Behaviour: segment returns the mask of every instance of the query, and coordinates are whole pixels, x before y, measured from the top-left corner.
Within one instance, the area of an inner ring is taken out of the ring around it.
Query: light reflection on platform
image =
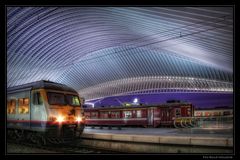
[[[121,130],[117,130],[119,129],[113,127],[111,130],[106,127],[105,126],[102,130],[98,127],[92,128],[89,126],[84,128],[84,133],[106,133],[119,134],[138,135],[147,135],[166,136],[184,136],[189,137],[187,136],[194,137],[198,137],[196,136],[203,137],[219,137],[232,138],[233,136],[233,129],[228,129],[230,128],[225,129],[221,128],[136,128],[122,127],[122,129]]]

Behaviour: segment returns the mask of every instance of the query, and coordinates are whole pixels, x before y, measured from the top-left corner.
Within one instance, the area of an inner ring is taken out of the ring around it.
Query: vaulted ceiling
[[[178,90],[232,92],[233,82],[233,7],[227,7],[7,7],[7,85],[9,87],[44,79],[68,85],[78,91],[80,95],[88,99],[92,99],[107,96],[141,92],[147,90],[160,92],[166,90],[176,91]]]

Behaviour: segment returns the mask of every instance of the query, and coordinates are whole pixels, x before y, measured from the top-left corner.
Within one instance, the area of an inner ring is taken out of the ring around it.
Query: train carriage
[[[85,107],[84,112],[86,119],[86,125],[91,126],[137,126],[150,127],[169,126],[173,126],[174,122],[175,119],[181,117],[192,117],[194,108],[193,108],[192,104],[188,103],[165,103],[167,104],[155,105],[132,106],[130,107],[117,107],[95,108],[86,108]]]
[[[229,107],[225,106],[226,107],[222,107],[208,108],[204,108],[200,109],[202,108],[195,109],[194,116],[197,117],[212,117],[225,116],[229,116],[233,115],[233,109]]]
[[[46,141],[54,142],[59,141],[59,139],[79,137],[83,131],[85,123],[84,121],[83,112],[78,94],[75,90],[65,85],[48,81],[42,81],[44,80],[35,82],[19,86],[12,87],[7,89],[7,123],[8,135],[11,138],[15,137],[19,139],[26,138],[34,142],[40,142],[46,143]]]

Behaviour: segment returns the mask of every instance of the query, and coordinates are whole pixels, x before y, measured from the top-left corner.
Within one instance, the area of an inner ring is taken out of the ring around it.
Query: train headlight
[[[77,122],[81,122],[82,120],[82,118],[81,117],[77,117],[76,120]]]
[[[61,123],[62,122],[64,121],[64,117],[62,116],[58,116],[57,118],[57,122]]]

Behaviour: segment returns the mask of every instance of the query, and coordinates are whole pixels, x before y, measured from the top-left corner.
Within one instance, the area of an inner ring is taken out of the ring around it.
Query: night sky
[[[207,108],[225,106],[233,107],[233,94],[219,93],[161,93],[157,94],[151,94],[131,95],[124,96],[108,97],[101,100],[89,101],[90,102],[95,102],[95,109],[96,107],[107,106],[120,106],[120,101],[123,103],[127,102],[128,103],[132,103],[135,98],[139,98],[139,103],[148,104],[159,104],[164,103],[168,100],[178,100],[190,102],[198,108]]]

